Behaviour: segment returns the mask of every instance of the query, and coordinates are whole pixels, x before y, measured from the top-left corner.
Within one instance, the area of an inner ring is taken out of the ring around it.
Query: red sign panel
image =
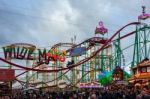
[[[15,79],[15,70],[9,69],[0,69],[0,81],[11,81]]]

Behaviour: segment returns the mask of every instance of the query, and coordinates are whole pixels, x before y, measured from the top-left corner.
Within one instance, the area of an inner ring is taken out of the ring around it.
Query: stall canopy
[[[109,71],[111,72],[101,72],[98,77],[99,77],[99,82],[102,84],[100,85],[105,85],[110,84],[113,80],[113,76],[112,78],[113,71]],[[124,76],[123,79],[124,80],[126,80],[130,77],[132,76],[125,71],[123,71]]]

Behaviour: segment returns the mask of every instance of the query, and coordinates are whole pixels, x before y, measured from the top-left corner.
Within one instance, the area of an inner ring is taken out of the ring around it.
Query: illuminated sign
[[[54,49],[52,49],[48,51],[45,49],[42,50],[40,49],[37,50],[37,54],[35,54],[33,49],[28,48],[24,47],[14,47],[6,46],[8,47],[3,47],[4,55],[5,59],[9,59],[13,58],[18,59],[24,59],[31,60],[38,59],[38,63],[42,63],[49,64],[50,61],[58,61],[63,62],[65,61],[66,51],[61,51]]]

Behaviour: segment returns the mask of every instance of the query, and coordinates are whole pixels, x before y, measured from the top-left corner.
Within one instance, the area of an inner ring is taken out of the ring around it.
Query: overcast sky
[[[103,21],[105,25],[108,29],[108,37],[110,37],[120,28],[130,22],[137,21],[137,17],[141,14],[141,6],[144,5],[147,7],[146,11],[150,14],[150,0],[0,0],[0,46],[3,46],[14,43],[30,43],[35,45],[39,47],[44,47],[51,46],[57,43],[62,42],[71,42],[71,38],[75,35],[78,36],[76,42],[79,43],[86,39],[94,36],[95,27],[97,26],[99,21]],[[126,45],[131,42],[131,38],[126,38]],[[126,54],[126,56],[131,58],[130,54]]]
[[[141,6],[144,5],[147,7],[147,12],[149,12],[150,14],[150,0],[0,0],[0,45],[2,46],[13,43],[18,43],[23,42],[30,43],[34,44],[39,47],[47,46],[51,46],[57,43],[62,42],[67,42],[71,41],[71,36],[72,38],[75,34],[77,37],[77,41],[78,43],[84,40],[93,36],[94,36],[94,31],[96,26],[100,20],[102,20],[109,31],[108,35],[110,36],[116,31],[124,25],[128,23],[133,21],[137,21],[137,16],[142,13],[141,12]]]

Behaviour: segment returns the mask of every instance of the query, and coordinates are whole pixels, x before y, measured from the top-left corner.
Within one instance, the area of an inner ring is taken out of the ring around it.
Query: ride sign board
[[[40,65],[42,63],[49,64],[50,61],[57,61],[64,62],[65,60],[66,53],[67,52],[53,49],[51,49],[48,51],[45,49],[42,50],[40,49],[37,50],[37,54],[36,55],[34,49],[29,48],[25,47],[15,46],[16,47],[12,46],[14,47],[10,46],[5,46],[7,47],[3,47],[4,55],[5,59],[13,59],[11,58],[17,59],[24,60],[22,59],[30,60],[34,60],[36,58],[39,60],[37,61]]]
[[[11,81],[15,79],[15,70],[11,69],[0,69],[0,81],[4,82]]]
[[[75,56],[79,56],[85,54],[86,54],[86,47],[79,47],[72,49],[70,52],[70,56],[73,56],[71,57]]]

